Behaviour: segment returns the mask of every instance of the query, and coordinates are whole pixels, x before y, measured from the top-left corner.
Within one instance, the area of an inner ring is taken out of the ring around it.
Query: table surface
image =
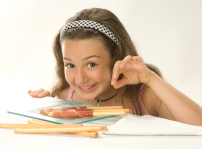
[[[49,148],[47,149],[63,148],[67,148],[72,147],[77,149],[78,148],[98,149],[111,148],[121,149],[126,148],[128,149],[133,148],[139,148],[144,149],[151,148],[160,149],[164,148],[165,149],[169,148],[176,149],[182,148],[184,149],[188,149],[192,148],[197,149],[202,148],[202,136],[132,136],[110,135],[106,135],[99,132],[98,138],[90,138],[82,136],[70,134],[15,134],[12,129],[4,129],[0,128],[0,149],[12,149],[10,148],[28,149],[26,148],[32,149]],[[32,98],[28,95],[21,92],[12,92],[12,94],[7,94],[7,96],[3,96],[0,100],[1,101],[0,108],[0,123],[15,123],[26,124],[30,118],[27,118],[19,116],[14,116],[6,112],[12,109],[17,109],[34,106],[46,103],[48,102],[57,101],[58,99],[41,98],[43,99]],[[84,126],[90,125],[94,126],[99,125],[104,125],[109,126],[113,124],[117,121],[117,118],[107,118],[109,119],[104,119],[88,123],[84,123]]]

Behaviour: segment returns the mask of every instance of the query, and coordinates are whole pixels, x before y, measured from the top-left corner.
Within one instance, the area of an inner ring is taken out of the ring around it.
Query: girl
[[[86,9],[79,12],[74,16],[68,19],[64,27],[60,29],[55,38],[53,49],[57,63],[56,71],[57,73],[58,81],[53,87],[50,92],[46,90],[41,89],[34,91],[29,90],[28,92],[30,96],[39,98],[47,96],[58,97],[59,99],[70,100],[102,106],[115,106],[122,105],[126,108],[130,108],[132,114],[143,115],[149,114],[151,115],[193,125],[202,126],[202,108],[189,98],[169,84],[163,79],[160,71],[152,65],[144,63],[143,59],[139,56],[131,39],[125,28],[116,16],[110,11],[103,9],[94,8],[92,9]]]

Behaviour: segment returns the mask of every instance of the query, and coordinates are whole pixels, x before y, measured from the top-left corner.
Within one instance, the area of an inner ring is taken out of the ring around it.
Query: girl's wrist
[[[147,80],[145,80],[147,81],[143,83],[146,84],[150,87],[152,86],[152,85],[155,81],[158,76],[157,74],[150,70],[149,71],[149,75]]]

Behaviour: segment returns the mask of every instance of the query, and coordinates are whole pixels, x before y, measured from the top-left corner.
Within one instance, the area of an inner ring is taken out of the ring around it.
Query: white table
[[[202,149],[202,136],[123,136],[109,135],[105,135],[100,132],[98,138],[90,138],[82,136],[70,134],[15,134],[12,129],[0,129],[0,149],[14,149],[12,148],[19,149],[41,149],[43,148],[48,149],[71,148],[75,149],[79,148],[98,149],[106,149],[110,148],[121,149],[127,148],[127,149],[131,148],[144,149],[171,149],[169,148],[176,149],[191,149],[189,148],[198,149]],[[42,99],[33,98],[29,97],[24,90],[19,91],[13,91],[11,92],[5,89],[5,90],[1,92],[5,94],[0,100],[0,123],[26,123],[29,118],[19,117],[14,119],[11,115],[6,113],[9,110],[15,108],[20,108],[51,102],[44,98]],[[117,120],[114,118],[110,118],[108,119],[104,119],[89,123],[84,123],[84,125],[106,125],[108,126],[114,123]],[[52,99],[53,101],[58,99]]]

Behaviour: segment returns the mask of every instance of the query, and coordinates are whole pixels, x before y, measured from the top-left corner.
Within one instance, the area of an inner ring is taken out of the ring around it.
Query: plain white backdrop
[[[92,0],[78,0],[76,1],[70,0],[0,0],[0,82],[1,96],[6,97],[8,93],[15,94],[15,93],[26,94],[29,89],[33,90],[41,88],[50,89],[55,76],[55,62],[52,50],[52,46],[54,37],[58,31],[64,24],[66,20],[77,12],[83,9],[95,7],[108,9],[114,13],[122,22],[126,28],[135,44],[138,52],[143,58],[146,63],[150,63],[155,65],[161,70],[166,81],[185,94],[202,106],[201,88],[202,78],[202,61],[201,57],[202,53],[202,4],[201,0],[122,0],[102,0],[98,1]]]

